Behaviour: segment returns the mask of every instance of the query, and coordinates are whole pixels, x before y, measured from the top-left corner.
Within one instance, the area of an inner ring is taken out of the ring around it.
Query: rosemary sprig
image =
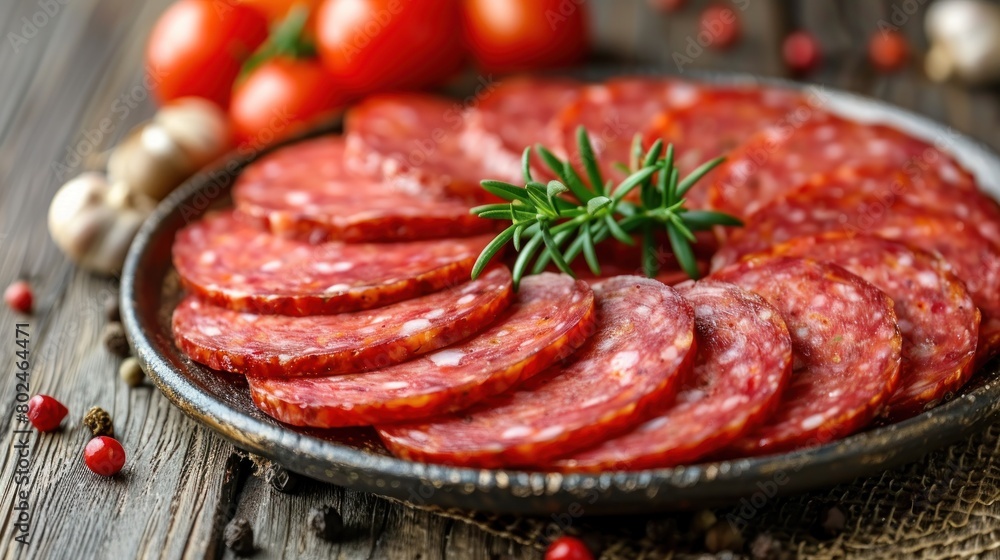
[[[685,196],[696,183],[725,159],[721,157],[706,162],[682,180],[675,165],[673,146],[658,140],[644,152],[640,137],[636,137],[627,168],[628,176],[618,184],[605,183],[585,129],[581,126],[576,133],[583,174],[542,146],[534,147],[541,159],[558,179],[544,184],[533,179],[530,166],[532,147],[525,148],[522,159],[523,187],[499,181],[482,181],[482,188],[508,202],[475,207],[470,212],[484,218],[511,221],[510,225],[483,250],[473,268],[472,277],[476,278],[493,258],[510,242],[519,254],[512,269],[515,290],[526,273],[541,273],[550,263],[567,274],[575,275],[569,265],[582,254],[590,270],[597,276],[601,273],[595,246],[611,238],[632,246],[638,234],[642,244],[642,269],[651,278],[659,272],[661,262],[656,246],[657,232],[666,232],[673,253],[684,271],[693,278],[700,276],[691,246],[695,241],[694,231],[709,229],[716,225],[741,226],[741,222],[733,216],[718,212],[685,208]],[[638,188],[638,196],[628,196]]]

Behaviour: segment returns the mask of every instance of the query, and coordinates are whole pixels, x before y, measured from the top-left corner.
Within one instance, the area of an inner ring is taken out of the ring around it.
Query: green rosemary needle
[[[581,126],[576,133],[583,174],[541,145],[534,147],[540,158],[558,179],[544,184],[533,179],[530,163],[533,148],[525,148],[522,159],[523,187],[500,181],[482,180],[482,188],[507,202],[475,207],[470,212],[483,218],[509,221],[510,225],[485,247],[473,267],[472,278],[478,277],[494,257],[510,243],[518,254],[512,269],[515,290],[525,274],[538,274],[552,264],[565,273],[575,276],[570,264],[581,255],[594,275],[602,273],[595,246],[611,238],[633,246],[638,236],[642,244],[642,269],[651,278],[658,274],[662,259],[655,245],[658,232],[666,232],[673,254],[684,271],[692,278],[698,278],[699,272],[692,247],[696,239],[693,232],[719,226],[741,226],[741,222],[733,216],[715,211],[686,209],[684,197],[697,182],[725,159],[721,157],[705,162],[682,180],[675,165],[673,146],[658,140],[644,152],[639,135],[634,141],[626,178],[616,185],[604,181],[586,130]]]

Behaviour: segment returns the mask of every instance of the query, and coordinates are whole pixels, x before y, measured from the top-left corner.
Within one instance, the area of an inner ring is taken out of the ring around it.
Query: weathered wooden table
[[[0,207],[0,286],[24,276],[37,291],[36,312],[29,319],[0,309],[2,371],[9,372],[0,391],[0,425],[3,447],[0,555],[27,558],[229,557],[220,537],[225,523],[234,516],[247,517],[255,527],[259,558],[458,558],[541,557],[540,548],[513,534],[506,536],[343,488],[306,481],[294,496],[276,493],[230,445],[187,418],[151,386],[129,390],[117,376],[118,361],[98,343],[104,323],[103,297],[116,294],[116,282],[82,273],[66,262],[48,238],[45,222],[48,203],[56,188],[154,111],[142,82],[142,53],[147,31],[170,0],[8,0],[0,5]],[[921,112],[999,148],[998,97],[992,92],[929,84],[915,68],[893,76],[876,76],[864,61],[865,42],[880,20],[897,25],[920,46],[923,0],[814,2],[810,1],[732,0],[742,13],[745,39],[737,49],[726,54],[687,52],[698,9],[667,16],[652,12],[643,0],[592,1],[601,59],[659,63],[676,72],[674,52],[693,58],[681,69],[726,69],[780,76],[779,40],[788,30],[803,26],[817,33],[827,50],[828,65],[813,80],[878,97]],[[18,424],[15,417],[14,339],[16,323],[28,323],[32,356],[30,393],[52,393],[70,406],[70,416],[59,434],[26,436],[30,459],[27,507],[30,514],[30,545],[16,542],[16,487]],[[81,463],[87,432],[79,423],[84,410],[98,404],[111,412],[129,461],[122,475],[108,481],[92,475]],[[307,508],[328,502],[342,509],[351,537],[335,546],[319,540],[303,527]],[[996,523],[953,523],[942,513],[929,520],[949,542],[986,538],[996,543]],[[877,538],[888,550],[907,537],[887,527]],[[861,510],[865,519],[880,519],[880,512]],[[984,518],[998,518],[991,508]]]

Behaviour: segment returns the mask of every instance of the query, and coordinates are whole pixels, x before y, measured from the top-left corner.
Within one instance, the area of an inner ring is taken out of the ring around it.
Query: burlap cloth
[[[872,477],[804,494],[768,500],[744,521],[748,510],[739,505],[719,510],[650,516],[630,516],[575,519],[570,527],[561,528],[554,518],[500,516],[424,507],[419,508],[475,525],[488,532],[543,551],[549,538],[564,531],[581,537],[604,559],[635,558],[894,558],[1000,558],[1000,425],[995,425],[963,442],[931,453],[921,461]]]

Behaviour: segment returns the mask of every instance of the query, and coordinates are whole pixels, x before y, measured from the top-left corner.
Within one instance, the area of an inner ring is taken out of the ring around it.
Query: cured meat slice
[[[456,101],[430,95],[412,93],[408,94],[389,94],[370,97],[353,108],[346,115],[347,163],[350,168],[365,175],[384,176],[395,188],[407,188],[435,194],[455,195],[466,201],[491,200],[491,196],[479,186],[484,178],[519,182],[521,173],[507,177],[485,176],[482,160],[469,155],[462,145],[463,106]]]
[[[578,128],[583,125],[588,131],[592,145],[605,178],[623,179],[624,175],[613,167],[614,162],[627,163],[634,136],[643,131],[654,117],[667,109],[695,106],[706,87],[686,82],[654,78],[626,77],[586,86],[581,89],[575,101],[566,106],[551,123],[555,149],[560,157],[576,162],[580,160],[576,138]]]
[[[593,294],[586,284],[564,275],[544,274],[525,278],[511,308],[487,329],[472,338],[411,361],[365,373],[326,377],[287,379],[249,378],[252,398],[264,412],[287,424],[324,428],[410,421],[463,409],[485,398],[502,392],[571,354],[592,332],[595,320]]]
[[[377,309],[352,313],[303,317],[246,314],[205,304],[195,296],[189,296],[178,305],[173,316],[173,330],[176,343],[192,359],[215,369],[250,375],[291,377],[359,372],[388,366],[457,342],[486,328],[509,306],[513,298],[510,273],[505,267],[496,267],[475,280],[449,289]]]
[[[551,458],[591,445],[623,432],[649,418],[656,408],[672,400],[681,379],[689,373],[694,360],[693,313],[690,305],[673,289],[653,280],[636,277],[618,277],[594,286],[598,318],[597,331],[564,365],[554,367],[532,378],[514,390],[483,401],[464,412],[444,416],[427,423],[411,423],[378,427],[380,434],[390,450],[403,458],[478,467],[523,466],[544,464]]]
[[[753,87],[749,88],[721,88],[703,93],[697,105],[662,112],[644,132],[644,142],[647,147],[660,138],[667,144],[673,143],[675,150],[675,161],[683,177],[710,159],[726,155],[762,129],[770,127],[798,127],[808,123],[824,122],[830,115],[820,108],[821,99],[815,96],[804,96],[792,90]],[[702,179],[700,186],[690,191],[687,197],[689,207],[698,208],[707,206],[709,186],[719,171],[718,168]]]
[[[796,258],[758,258],[740,262],[715,273],[708,278],[736,284],[761,295],[781,313],[792,339],[794,373],[773,415],[764,423],[730,445],[722,454],[740,456],[774,453],[826,443],[852,433],[868,424],[897,387],[901,357],[901,340],[892,301],[874,286],[837,265]]]
[[[844,233],[830,233],[819,236],[798,238],[770,249],[766,254],[773,256],[806,257],[839,265],[869,282],[884,292],[893,300],[902,339],[902,357],[899,386],[887,403],[889,417],[897,420],[915,415],[936,404],[948,394],[960,388],[972,374],[980,319],[980,314],[963,284],[946,268],[946,264],[937,256],[882,238]]]
[[[344,140],[340,137],[322,137],[285,147],[250,165],[238,179],[233,191],[235,206],[244,215],[260,221],[274,233],[314,243],[335,240],[350,242],[376,242],[427,239],[474,235],[491,231],[495,224],[470,214],[468,203],[421,192],[396,190],[380,179],[367,178],[347,171],[344,166]]]
[[[236,310],[297,316],[334,313],[378,307],[438,290],[466,280],[478,255],[490,240],[491,236],[391,244],[354,244],[332,243],[313,245],[271,235],[237,219],[231,211],[210,215],[179,232],[173,246],[173,261],[185,287],[213,304]]]
[[[727,445],[763,421],[773,410],[791,374],[792,346],[788,331],[778,312],[761,297],[731,284],[705,281],[677,286],[680,292],[694,307],[697,353],[693,374],[682,386],[674,404],[665,408],[660,414],[632,431],[604,442],[593,448],[570,455],[553,464],[559,470],[606,471],[669,467],[693,462]]]
[[[777,200],[751,217],[742,229],[738,229],[712,260],[712,268],[716,270],[745,256],[798,237],[833,231],[848,231],[860,234],[870,234],[901,242],[942,256],[954,274],[964,282],[973,300],[982,312],[976,361],[979,365],[1000,351],[1000,246],[984,237],[973,226],[932,208],[914,207],[903,198],[887,199],[871,194],[866,190],[827,182],[807,185]]]
[[[577,81],[566,79],[521,77],[506,79],[492,92],[484,96],[476,108],[469,113],[462,140],[465,148],[482,161],[485,173],[499,177],[521,177],[521,155],[525,148],[540,143],[546,146],[553,145],[549,126],[555,115],[576,97],[581,86]],[[537,160],[534,172],[540,176],[550,176]]]
[[[711,186],[710,201],[711,207],[740,216],[748,216],[778,196],[801,184],[814,174],[823,174],[845,167],[875,167],[890,171],[899,170],[909,174],[936,173],[952,189],[975,190],[975,182],[971,175],[949,156],[932,145],[886,126],[850,122],[830,117],[826,122],[808,124],[799,128],[773,127],[760,131],[731,156],[718,172]]]

